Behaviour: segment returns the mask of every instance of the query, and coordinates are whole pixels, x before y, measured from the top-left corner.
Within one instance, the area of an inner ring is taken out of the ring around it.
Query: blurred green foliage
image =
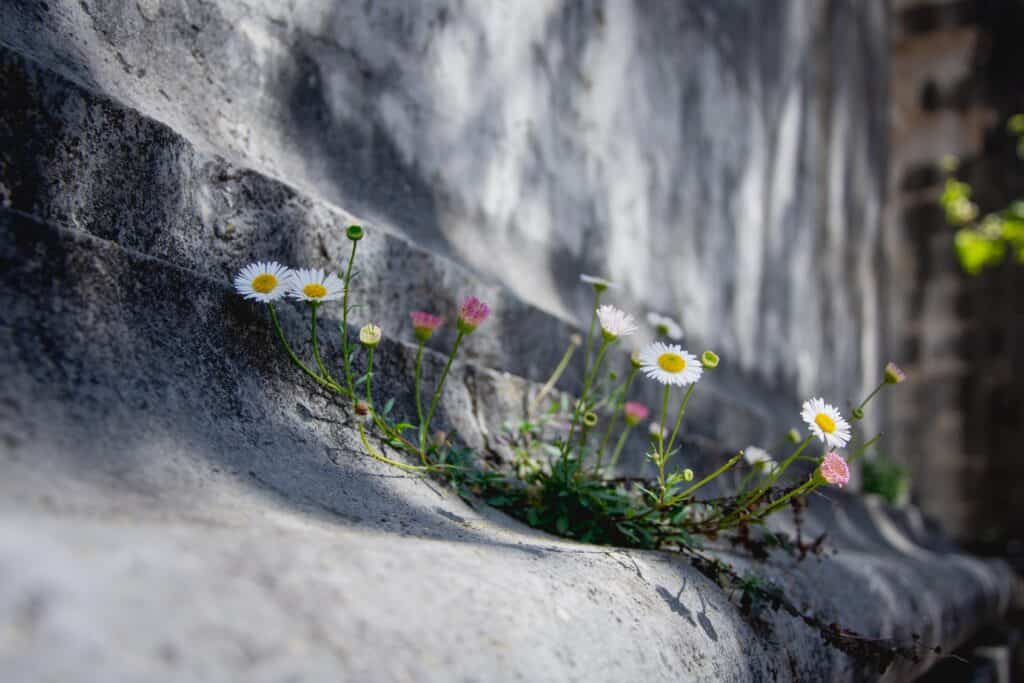
[[[1002,263],[1008,254],[1019,262],[1024,263],[1024,200],[1013,201],[1007,208],[987,214],[979,218],[979,209],[972,199],[972,186],[951,176],[947,180],[939,201],[948,222],[958,228],[955,238],[955,245],[962,268],[969,274],[976,275],[986,268]],[[1017,155],[1024,160],[1024,114],[1017,114],[1009,119],[1006,130],[1016,138]],[[948,172],[955,173],[957,163],[953,160],[946,163]]]
[[[875,454],[873,458],[866,458],[863,463],[862,473],[863,477],[863,488],[865,492],[878,494],[891,504],[896,505],[905,503],[909,487],[909,473],[907,469],[892,459],[882,454]]]

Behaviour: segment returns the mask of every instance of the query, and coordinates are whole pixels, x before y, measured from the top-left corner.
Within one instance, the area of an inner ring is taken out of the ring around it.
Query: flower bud
[[[347,238],[354,242],[361,240],[365,235],[364,229],[360,225],[352,224],[346,230],[346,234]]]
[[[857,407],[852,410],[852,418],[855,420],[860,420],[864,418],[864,413],[863,408]]]
[[[794,444],[798,443],[802,440],[802,436],[798,430],[791,428],[787,433],[786,437],[788,441]]]
[[[720,360],[717,354],[710,350],[705,350],[701,356],[701,362],[704,368],[711,369],[717,367]]]
[[[594,427],[598,421],[598,417],[595,413],[591,411],[587,411],[583,417],[583,423],[585,427],[590,428]]]
[[[893,384],[899,384],[905,381],[906,377],[905,372],[894,363],[890,362],[885,366],[884,377],[886,383]]]
[[[377,346],[381,340],[382,336],[382,331],[380,327],[372,323],[370,323],[361,328],[359,332],[359,339],[362,344],[369,348],[373,348]]]
[[[684,481],[689,482],[694,479],[694,474],[693,469],[687,468],[683,470],[683,477]]]

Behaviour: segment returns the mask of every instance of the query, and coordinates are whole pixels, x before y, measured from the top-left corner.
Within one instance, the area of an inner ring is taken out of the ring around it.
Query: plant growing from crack
[[[374,354],[384,335],[380,325],[369,321],[359,329],[356,343],[349,332],[355,305],[351,291],[358,245],[367,232],[355,224],[345,230],[352,247],[345,268],[336,274],[319,269],[291,270],[276,263],[259,262],[244,267],[233,282],[240,295],[266,305],[272,325],[290,363],[318,386],[350,404],[361,442],[368,456],[404,471],[442,476],[463,495],[478,497],[535,527],[585,542],[681,552],[725,589],[740,591],[742,607],[756,598],[804,620],[833,644],[868,641],[832,625],[823,625],[797,611],[781,596],[702,553],[703,542],[724,534],[757,557],[767,556],[768,549],[781,548],[801,556],[820,551],[823,537],[808,545],[798,536],[795,542],[763,527],[768,516],[792,507],[798,515],[806,497],[825,485],[844,486],[849,480],[849,466],[882,436],[864,440],[847,458],[839,452],[850,444],[852,427],[836,407],[817,397],[804,402],[801,416],[809,429],[806,438],[790,429],[784,442],[793,450],[778,463],[765,451],[752,445],[699,475],[692,467],[679,467],[684,419],[700,379],[721,363],[714,351],[704,351],[699,358],[678,344],[683,332],[677,322],[655,313],[647,316],[659,338],[632,355],[624,379],[615,372],[601,373],[610,351],[639,328],[633,316],[600,300],[613,284],[599,277],[581,276],[595,294],[587,340],[574,336],[553,374],[534,398],[526,419],[506,426],[502,440],[513,452],[512,462],[498,466],[432,428],[450,371],[463,342],[491,316],[490,307],[475,297],[466,298],[456,313],[456,336],[428,401],[423,379],[424,344],[444,325],[442,316],[415,310],[410,315],[416,348],[413,382],[416,422],[392,420],[393,396],[379,408],[373,392]],[[638,377],[662,385],[659,417],[651,423],[646,457],[657,471],[653,480],[613,476],[632,431],[652,414],[648,407],[629,398]],[[286,337],[274,305],[285,297],[306,303],[310,316],[309,344],[314,363],[304,362]],[[338,378],[320,349],[318,314],[322,305],[341,300],[341,372]],[[577,399],[552,394],[555,385],[581,345],[584,353],[583,384]],[[863,419],[867,405],[888,385],[902,383],[904,374],[889,363],[878,386],[850,412],[854,422]],[[701,489],[739,469],[746,468],[732,495],[698,499]],[[815,465],[803,481],[783,481],[798,462]],[[391,457],[369,441],[374,434],[388,447],[413,459]],[[365,370],[359,375],[355,357],[362,347]],[[821,444],[821,453],[810,455],[815,440]]]

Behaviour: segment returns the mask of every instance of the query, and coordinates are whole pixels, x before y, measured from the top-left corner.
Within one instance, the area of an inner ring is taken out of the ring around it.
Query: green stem
[[[675,496],[670,500],[670,504],[676,504],[680,502],[697,490],[705,485],[726,471],[738,462],[742,456],[742,453],[738,453],[728,460],[725,464],[703,479],[699,481]]]
[[[886,386],[886,382],[884,381],[876,387],[861,403],[858,408],[858,410],[863,410],[868,403]]]
[[[438,401],[451,366],[464,336],[464,332],[459,331],[440,379],[434,392],[429,408],[426,421],[421,423],[420,428],[420,439],[421,443],[425,443],[426,432],[428,431],[437,406]]]
[[[348,306],[350,285],[352,269],[358,241],[352,240],[352,247],[343,280],[343,317],[341,329],[343,360],[343,366],[347,385],[349,389],[350,395],[355,396],[355,390],[351,374],[350,357],[350,350],[348,322],[349,304]]]
[[[543,387],[541,389],[533,401],[528,411],[528,415],[534,415],[545,397],[553,388],[569,364],[574,353],[579,344],[570,341],[570,345],[566,350],[562,358]]]
[[[318,332],[317,315],[319,302],[309,302],[311,313],[311,341],[315,362],[322,376],[333,384],[339,386],[338,383],[328,371],[323,363],[319,348],[318,339]]]
[[[584,372],[586,373],[589,361],[597,319],[597,310],[599,307],[602,294],[600,289],[595,292],[595,297],[593,305],[593,311],[586,343],[584,355]]]
[[[672,433],[669,440],[667,451],[670,453],[672,449],[690,398],[697,384],[691,382],[685,394],[679,409]]]
[[[658,478],[661,498],[659,502],[664,504],[665,486],[665,481],[664,470],[667,459],[664,450],[664,443],[665,423],[667,415],[667,408],[669,396],[670,385],[666,384],[664,388],[661,413],[661,417],[659,422],[658,441],[658,451],[657,464],[659,473]]]
[[[279,322],[274,305],[268,302],[268,308],[272,322],[281,343],[293,364],[312,379],[325,388],[344,394],[342,388],[314,372],[303,363],[295,353],[286,338]]]
[[[406,471],[415,472],[421,472],[428,471],[432,468],[427,467],[410,465],[388,458],[375,450],[369,443],[362,424],[360,421],[357,426],[360,435],[361,441],[368,454],[375,459],[384,463]]]
[[[614,469],[618,461],[632,427],[628,426],[622,431],[620,436],[613,452],[609,467]],[[598,468],[600,468],[600,454],[599,456]]]
[[[586,412],[586,402],[589,397],[590,389],[597,374],[606,351],[611,342],[602,337],[602,342],[595,359],[593,368],[585,382],[583,392],[580,398],[580,411],[585,414]],[[585,429],[581,436],[577,453],[581,460],[583,456],[583,446],[589,429]]]
[[[425,440],[422,425],[424,424],[421,392],[422,370],[422,361],[425,342],[420,340],[418,344],[415,364],[414,379],[414,390],[418,421],[420,426],[419,435],[419,446],[421,454],[425,451]]]
[[[612,416],[603,438],[598,448],[598,455],[597,466],[599,470],[603,458],[604,452],[609,441],[612,433],[618,421],[621,416],[621,412],[632,383],[639,369],[634,367],[628,376],[621,393],[616,399],[611,402],[613,412]],[[614,395],[618,388],[612,391]]]
[[[774,502],[753,518],[757,520],[763,520],[770,514],[784,505],[792,498],[805,492],[814,484],[813,476],[807,482],[797,487]]]
[[[754,503],[764,495],[779,478],[783,475],[785,471],[800,455],[810,443],[813,438],[813,434],[807,436],[804,440],[790,456],[784,461],[779,466],[774,473],[765,478],[763,482],[753,489],[749,496],[743,499],[737,507],[737,511],[728,517],[726,521],[731,520],[733,516],[737,515],[742,516],[744,510]]]
[[[372,346],[367,346],[367,369],[366,392],[366,401],[371,410],[373,409],[373,403],[371,395],[372,370],[373,368],[373,352],[374,350]]]
[[[862,455],[865,451],[882,437],[882,433],[879,433],[871,439],[866,442],[847,459],[847,464],[851,464]]]

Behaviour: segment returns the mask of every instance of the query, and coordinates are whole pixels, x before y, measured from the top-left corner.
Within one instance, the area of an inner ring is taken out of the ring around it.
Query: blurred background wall
[[[898,400],[889,401],[892,419],[887,451],[912,468],[914,500],[963,540],[977,548],[1019,554],[1024,525],[1024,461],[1019,440],[1024,432],[1024,369],[1019,355],[1024,323],[1024,266],[1010,262],[972,276],[960,269],[954,246],[954,229],[946,221],[937,201],[944,185],[943,156],[954,155],[961,161],[957,176],[974,185],[976,201],[984,212],[1000,209],[1024,195],[1024,163],[1015,154],[1014,140],[1005,129],[1008,116],[1024,111],[1024,4],[1018,0],[968,0],[946,1],[896,0],[892,5],[890,204],[887,213],[886,247],[892,267],[893,296],[889,306],[897,356],[905,360],[912,379]]]

